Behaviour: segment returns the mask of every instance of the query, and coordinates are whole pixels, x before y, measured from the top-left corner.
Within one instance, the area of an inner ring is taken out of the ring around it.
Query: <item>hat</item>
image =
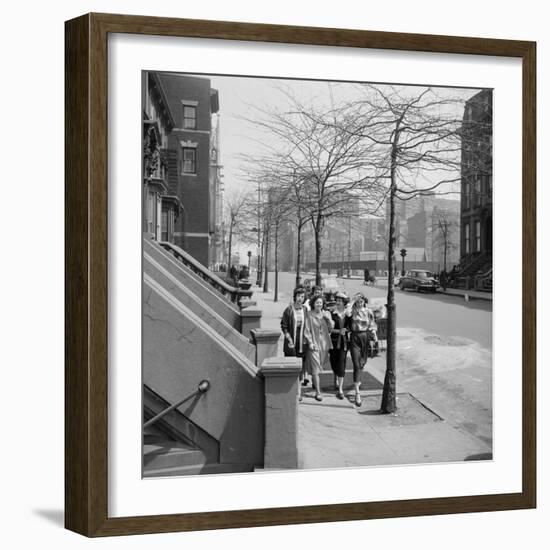
[[[353,296],[353,301],[356,302],[360,299],[364,300],[366,304],[367,302],[368,304],[368,299],[363,293],[359,292]]]
[[[341,299],[343,300],[344,304],[346,304],[349,302],[349,298],[345,293],[341,291],[337,291],[335,295],[334,296],[334,300]]]

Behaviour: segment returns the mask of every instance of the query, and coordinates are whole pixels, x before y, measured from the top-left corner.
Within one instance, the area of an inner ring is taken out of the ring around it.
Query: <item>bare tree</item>
[[[447,209],[434,208],[433,219],[431,230],[433,237],[433,245],[443,250],[443,271],[447,272],[447,262],[448,256],[453,250],[457,248],[457,234],[459,230],[459,224],[458,215],[454,215]]]
[[[230,269],[232,262],[233,242],[244,237],[250,239],[248,235],[250,231],[250,217],[249,213],[250,195],[246,192],[242,192],[229,199],[226,203],[226,226],[228,229],[228,253],[227,272]]]
[[[346,216],[352,203],[357,208],[360,203],[367,204],[369,197],[368,191],[373,182],[367,169],[369,162],[368,151],[374,145],[344,126],[354,125],[354,119],[339,108],[328,108],[318,105],[307,105],[288,92],[284,92],[287,104],[284,110],[270,109],[264,110],[256,109],[258,116],[247,121],[266,133],[266,154],[249,159],[256,169],[277,178],[279,183],[288,186],[293,192],[288,195],[294,203],[295,221],[300,231],[305,224],[304,219],[308,217],[313,229],[315,244],[316,283],[321,284],[322,234],[325,223],[330,216]],[[333,122],[338,119],[339,125]]]
[[[381,407],[382,413],[393,413],[396,409],[396,311],[394,291],[396,228],[396,200],[409,200],[419,196],[432,194],[437,188],[439,194],[454,193],[456,185],[465,174],[461,163],[461,151],[464,139],[468,139],[462,131],[465,93],[450,96],[430,87],[402,87],[386,85],[362,85],[362,97],[349,103],[347,108],[355,120],[355,128],[351,131],[354,137],[361,137],[373,145],[370,150],[373,155],[370,166],[374,169],[373,177],[384,187],[389,207],[388,266],[388,291],[387,295],[388,323],[386,370]],[[339,126],[342,131],[350,131],[349,127]]]

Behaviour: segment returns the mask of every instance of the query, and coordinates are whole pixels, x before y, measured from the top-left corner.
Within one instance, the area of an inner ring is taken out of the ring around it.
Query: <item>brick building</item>
[[[212,115],[219,111],[218,91],[211,88],[210,79],[194,77],[173,73],[160,73],[146,72],[144,78],[144,120],[156,122],[161,131],[160,161],[162,181],[166,189],[158,188],[156,199],[161,201],[161,209],[157,204],[155,217],[152,197],[145,203],[144,222],[146,230],[156,224],[160,229],[154,232],[158,240],[164,236],[188,252],[208,268],[213,259],[211,247],[215,239],[217,216],[220,210],[214,202],[220,199],[220,191],[212,187],[220,184],[220,177],[211,177],[211,169],[219,170],[218,157],[212,162]],[[166,215],[163,211],[166,202]]]
[[[476,256],[482,255],[489,259],[492,255],[492,90],[483,90],[466,102],[463,120],[463,130],[461,173],[461,237],[460,242],[461,264]]]

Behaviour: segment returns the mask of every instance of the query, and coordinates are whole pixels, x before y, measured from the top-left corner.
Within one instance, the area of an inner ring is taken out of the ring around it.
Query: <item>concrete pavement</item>
[[[345,400],[338,400],[332,390],[325,391],[322,403],[315,401],[312,389],[308,386],[303,390],[304,398],[299,408],[299,435],[298,443],[300,469],[458,461],[477,459],[490,459],[492,455],[492,391],[473,397],[461,388],[460,379],[473,370],[479,376],[492,378],[490,353],[481,346],[466,339],[439,336],[416,328],[398,328],[397,372],[398,388],[398,412],[393,415],[382,415],[379,411],[386,358],[385,353],[367,362],[368,383],[361,385],[362,402],[360,409],[354,405],[354,391],[348,388]],[[278,302],[273,302],[273,292],[263,293],[261,289],[253,287],[257,306],[263,310],[262,328],[278,329],[282,312],[291,299],[287,292],[280,293]],[[346,376],[347,386],[351,387],[351,371]],[[279,342],[279,354],[282,355],[282,338]]]

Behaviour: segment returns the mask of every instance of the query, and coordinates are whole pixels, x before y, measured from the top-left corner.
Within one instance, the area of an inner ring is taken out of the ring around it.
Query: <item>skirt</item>
[[[334,348],[335,349],[330,350],[330,362],[332,370],[335,376],[340,377],[344,377],[345,373],[347,353],[347,349],[343,348],[338,349]]]

